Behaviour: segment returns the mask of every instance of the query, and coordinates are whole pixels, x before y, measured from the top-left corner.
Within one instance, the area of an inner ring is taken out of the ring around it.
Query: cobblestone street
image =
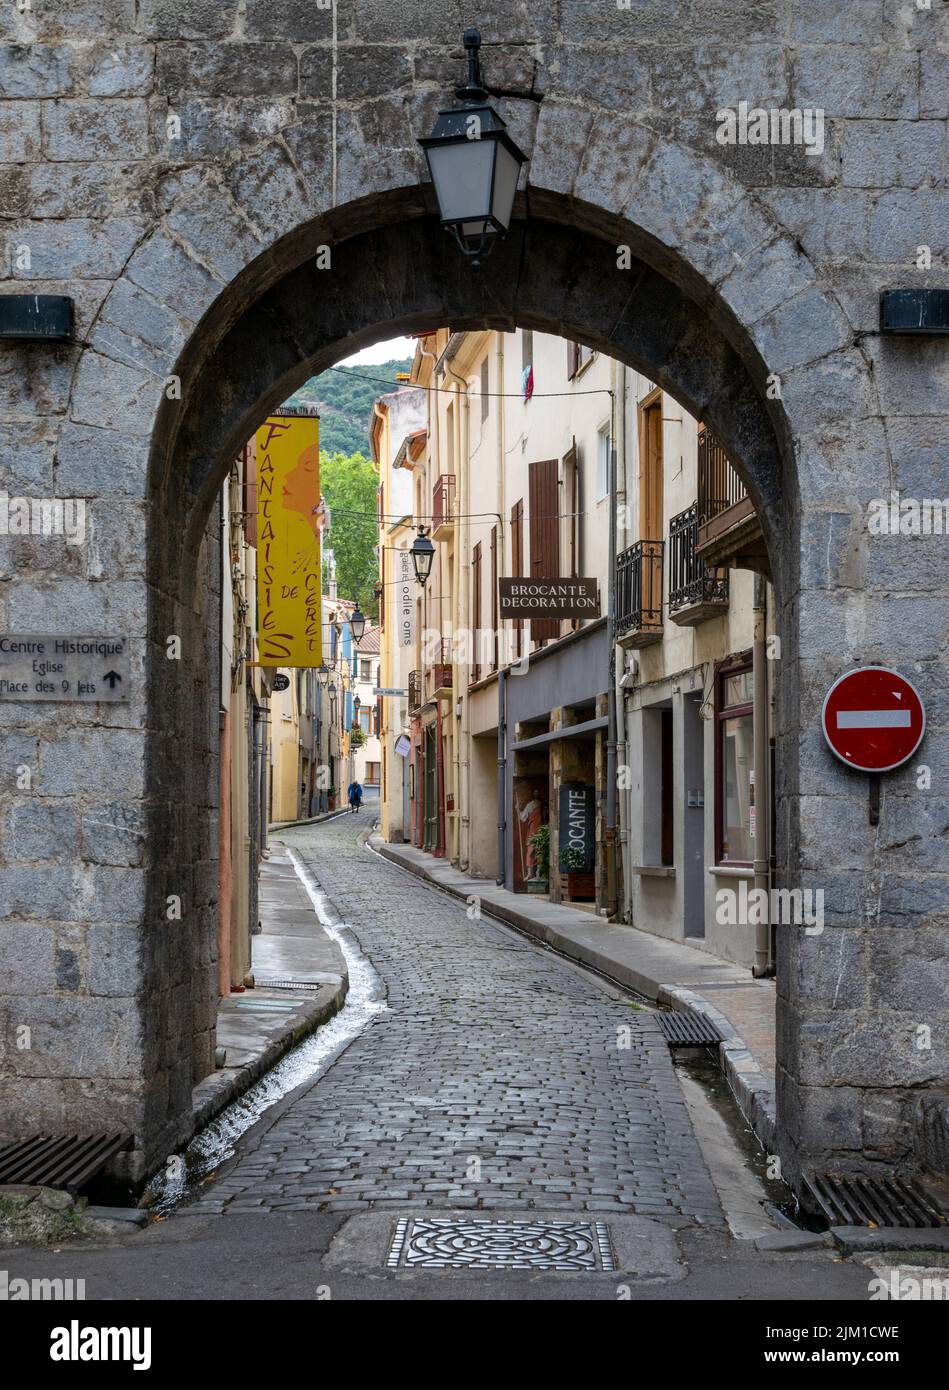
[[[357,1211],[386,1207],[525,1209],[628,1213],[717,1226],[723,1220],[717,1197],[700,1153],[665,1043],[651,1014],[610,997],[570,965],[468,910],[368,851],[357,839],[372,821],[368,811],[280,836],[299,853],[383,980],[389,1008],[320,1077],[247,1136],[235,1164],[192,1207],[204,1211],[292,1210]]]

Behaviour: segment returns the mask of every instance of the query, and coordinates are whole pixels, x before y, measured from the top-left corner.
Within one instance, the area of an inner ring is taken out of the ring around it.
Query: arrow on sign
[[[103,678],[109,685],[111,689],[114,689],[117,682],[121,682],[122,678],[120,674],[113,670],[105,674]]]

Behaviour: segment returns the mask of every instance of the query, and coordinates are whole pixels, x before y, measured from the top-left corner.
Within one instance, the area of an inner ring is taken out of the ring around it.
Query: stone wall
[[[434,226],[416,144],[462,74],[456,4],[341,0],[330,10],[308,0],[35,0],[30,11],[0,6],[0,213],[4,218],[3,291],[70,293],[78,311],[75,345],[3,347],[0,363],[0,484],[10,493],[87,497],[91,537],[77,549],[47,538],[0,538],[2,628],[127,633],[133,641],[132,703],[95,707],[0,704],[2,1113],[12,1131],[129,1124],[151,1165],[181,1134],[191,1078],[209,1065],[214,941],[216,712],[206,646],[214,580],[203,538],[222,471],[263,414],[313,370],[375,337],[448,323],[574,332],[649,373],[726,437],[764,511],[782,608],[779,834],[784,882],[825,888],[830,911],[821,937],[782,936],[779,1091],[782,1150],[789,1166],[870,1157],[911,1163],[916,1098],[945,1085],[946,941],[949,875],[946,646],[949,612],[945,538],[868,537],[865,504],[895,487],[911,497],[949,497],[945,341],[880,338],[878,298],[883,286],[945,283],[949,245],[949,6],[902,0],[630,0],[628,8],[595,0],[501,1],[484,18],[485,66],[513,135],[531,156],[514,232],[476,281]],[[880,660],[906,671],[927,700],[929,788],[920,788],[915,764],[887,778],[880,827],[868,827],[865,783],[834,762],[818,734],[819,703],[831,679],[855,661]],[[718,144],[716,110],[742,102],[825,109],[824,149]],[[320,245],[332,248],[332,269],[318,272],[311,259]],[[186,903],[180,925],[164,917],[169,894]],[[182,661],[167,659],[168,635],[183,637]],[[616,270],[618,245],[631,246],[630,271]]]

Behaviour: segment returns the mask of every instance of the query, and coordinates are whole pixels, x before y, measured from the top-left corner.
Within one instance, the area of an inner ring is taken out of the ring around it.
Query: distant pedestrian
[[[352,813],[356,813],[360,808],[363,794],[363,790],[361,786],[357,781],[353,781],[348,788],[348,797],[350,808]]]

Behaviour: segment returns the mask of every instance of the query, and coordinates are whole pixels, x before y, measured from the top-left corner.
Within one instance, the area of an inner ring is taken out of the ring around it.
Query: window
[[[372,664],[370,659],[361,659],[360,664],[360,679],[365,682],[371,682],[372,676]]]
[[[747,654],[720,666],[716,676],[716,815],[717,863],[751,865],[754,858],[755,821],[754,814],[753,715],[753,681],[751,658]]]
[[[481,419],[482,423],[486,420],[489,412],[489,362],[487,354],[481,363],[480,372]]]
[[[664,866],[674,865],[674,768],[673,713],[671,709],[662,709],[661,714],[661,764],[660,793],[661,798],[660,845],[660,863]]]
[[[607,423],[599,428],[597,438],[596,500],[600,501],[607,497],[609,492],[610,429]]]
[[[359,725],[368,738],[371,733],[371,710],[365,706],[361,706],[359,712]]]
[[[367,785],[372,786],[378,786],[380,781],[380,762],[367,761],[366,766],[365,780]]]
[[[573,380],[593,358],[593,350],[581,343],[568,341],[567,346],[567,371],[568,379]]]
[[[657,387],[639,405],[640,494],[640,524],[639,533],[641,539],[660,540],[663,536],[663,448],[662,393]]]

